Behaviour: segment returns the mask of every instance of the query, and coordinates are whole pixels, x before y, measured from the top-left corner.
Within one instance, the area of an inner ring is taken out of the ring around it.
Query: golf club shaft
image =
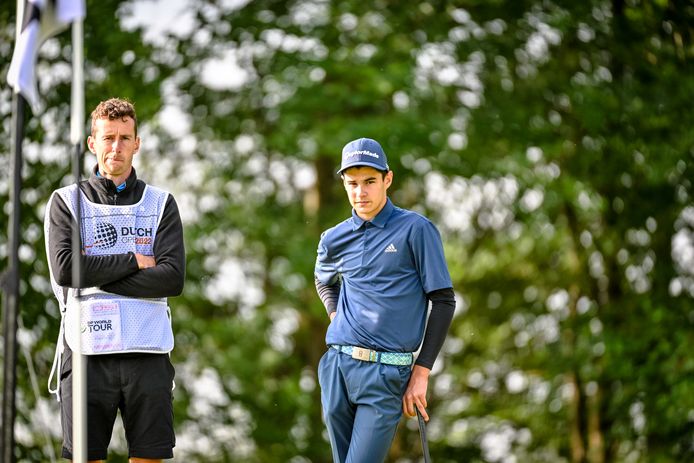
[[[417,406],[415,404],[415,409],[417,414],[419,426],[419,430],[424,461],[426,463],[431,463],[431,458],[429,452],[427,437],[426,432],[426,424]]]

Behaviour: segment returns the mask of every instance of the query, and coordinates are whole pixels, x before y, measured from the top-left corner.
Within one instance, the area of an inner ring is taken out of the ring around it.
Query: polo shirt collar
[[[380,228],[384,228],[393,211],[395,207],[394,206],[388,197],[386,203],[383,208],[373,219],[369,221],[375,226]],[[357,215],[353,208],[352,211],[352,218],[353,230],[357,230],[367,222]]]

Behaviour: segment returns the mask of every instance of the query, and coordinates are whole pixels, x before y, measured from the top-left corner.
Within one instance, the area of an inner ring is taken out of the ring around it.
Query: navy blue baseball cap
[[[386,156],[381,146],[377,141],[367,138],[360,138],[347,143],[342,150],[342,159],[341,166],[337,173],[342,174],[346,169],[357,166],[366,166],[371,167],[380,171],[388,172],[390,170],[388,165]]]

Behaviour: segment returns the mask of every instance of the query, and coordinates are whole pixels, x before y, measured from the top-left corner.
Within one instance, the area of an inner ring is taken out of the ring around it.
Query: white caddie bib
[[[166,298],[157,299],[133,298],[105,292],[97,288],[82,289],[79,299],[75,297],[75,291],[69,288],[67,300],[63,300],[64,290],[54,280],[51,271],[51,282],[63,314],[63,330],[66,342],[72,350],[76,346],[77,336],[81,336],[82,354],[93,355],[132,352],[167,353],[171,351],[174,344],[170,313]],[[147,185],[139,203],[131,205],[104,205],[91,202],[80,191],[81,207],[81,235],[85,255],[123,254],[129,252],[152,255],[157,230],[168,196],[166,191]],[[61,197],[75,217],[76,185],[70,185],[54,192]],[[49,221],[46,221],[45,230],[47,240],[49,235]]]

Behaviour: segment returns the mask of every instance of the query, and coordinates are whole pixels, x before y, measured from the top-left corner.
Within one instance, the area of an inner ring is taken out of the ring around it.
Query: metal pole
[[[25,99],[20,93],[15,92],[13,96],[12,145],[11,169],[12,174],[10,190],[11,216],[8,228],[8,269],[5,279],[5,289],[3,293],[3,332],[4,340],[3,379],[2,428],[2,462],[11,463],[15,462],[14,451],[15,444],[14,435],[14,425],[16,413],[15,403],[17,349],[17,320],[19,308],[19,257],[18,250],[20,242],[20,216],[21,206],[20,197],[22,182],[22,145],[24,126]]]
[[[81,202],[79,185],[81,176],[83,126],[84,114],[83,63],[83,19],[77,19],[72,24],[73,72],[71,106],[71,142],[74,147],[73,172],[77,186],[76,195],[75,217],[77,226],[73,229],[72,242],[72,279],[78,301],[82,284],[82,261],[80,228],[81,230]],[[77,335],[76,347],[72,353],[73,439],[73,462],[82,463],[87,462],[87,434],[86,391],[87,383],[86,358],[81,351],[81,335]],[[79,315],[76,319],[77,327],[77,333],[81,333],[81,308],[78,303]]]
[[[14,452],[15,443],[14,436],[14,425],[16,414],[16,374],[17,352],[17,320],[19,308],[19,263],[18,252],[20,235],[22,170],[23,163],[22,150],[26,101],[20,93],[15,91],[13,95],[12,128],[11,138],[12,142],[10,166],[11,178],[9,201],[11,205],[11,216],[8,228],[8,272],[4,275],[3,302],[3,346],[4,350],[3,367],[3,379],[2,424],[2,439],[0,443],[0,458],[3,463],[14,463],[15,459]],[[21,33],[24,13],[24,0],[16,0],[16,24],[15,45]]]

